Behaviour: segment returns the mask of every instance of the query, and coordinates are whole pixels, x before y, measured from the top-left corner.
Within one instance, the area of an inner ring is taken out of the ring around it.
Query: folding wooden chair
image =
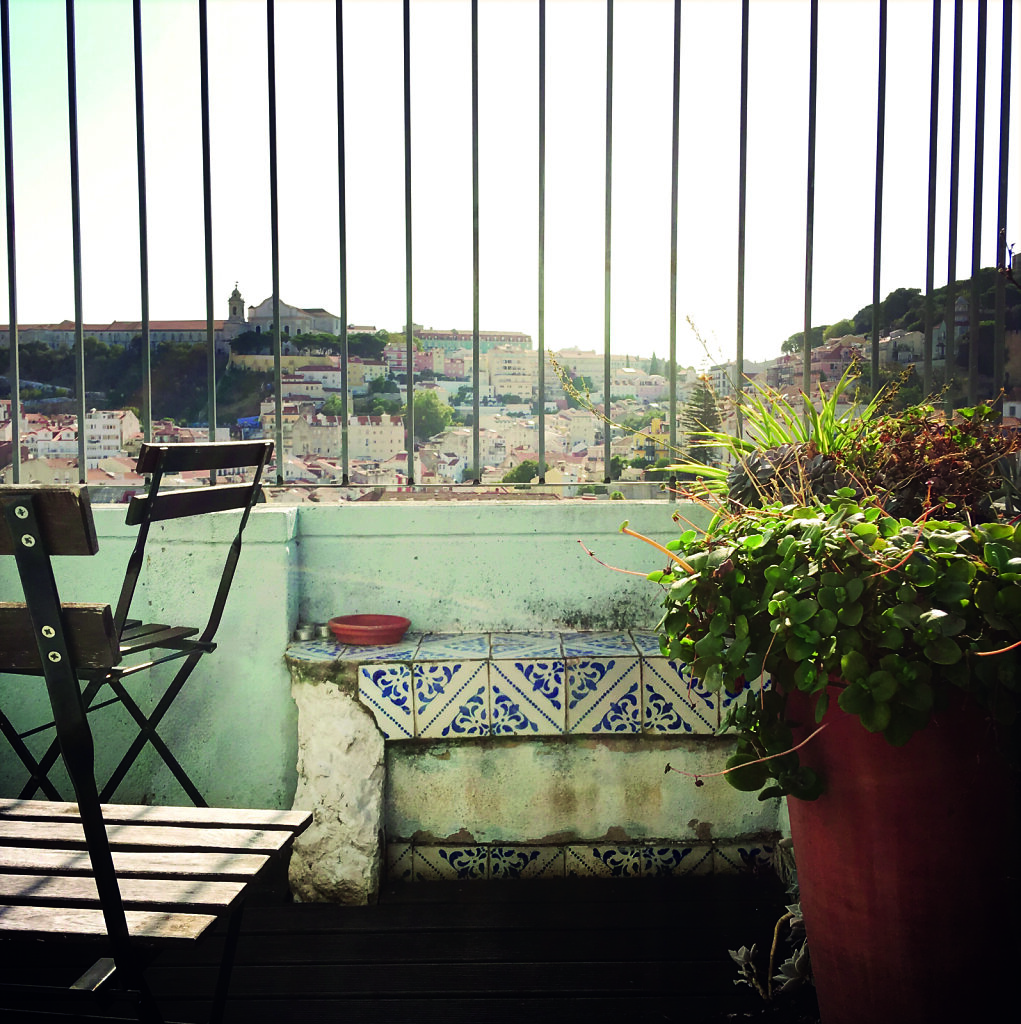
[[[0,554],[15,557],[25,602],[0,604],[0,671],[44,677],[62,758],[75,791],[76,803],[0,799],[0,937],[17,936],[55,940],[80,937],[101,942],[100,957],[69,987],[6,985],[0,988],[0,1020],[57,1010],[83,1020],[121,1010],[140,1020],[162,1020],[142,973],[150,958],[168,944],[189,942],[203,936],[221,915],[231,914],[211,1019],[219,1020],[226,996],[243,898],[250,884],[311,820],[305,812],[102,806],[94,772],[94,745],[78,670],[108,682],[116,677],[124,649],[153,651],[157,644],[130,647],[135,636],[156,637],[189,661],[209,648],[237,560],[241,534],[235,539],[209,624],[194,642],[195,628],[171,637],[165,627],[119,640],[134,625],[118,631],[111,607],[100,604],[61,605],[50,554],[91,555],[99,549],[86,489],[76,487],[0,487]],[[195,455],[182,451],[143,455],[140,464],[155,466],[153,490],[128,513],[141,523],[139,554],[148,524],[175,515],[175,504],[159,504],[157,472],[169,472],[168,466],[192,467]],[[233,506],[239,499],[222,486],[223,496],[193,498],[207,510]],[[121,606],[125,615],[138,572],[130,567]],[[243,498],[246,519],[254,498]]]
[[[240,554],[243,533],[260,490],[262,472],[272,452],[272,441],[258,441],[187,444],[143,444],[136,470],[152,477],[147,493],[130,500],[126,522],[139,528],[112,622],[119,656],[110,667],[81,666],[80,675],[89,679],[83,695],[86,710],[97,710],[111,703],[122,703],[140,729],[100,792],[102,801],[110,800],[147,743],[151,744],[196,806],[206,806],[206,802],[191,778],[156,730],[204,654],[215,650],[214,638],[222,616]],[[226,557],[205,627],[148,623],[129,617],[130,607],[144,564],[151,524],[229,510],[240,510],[238,528]],[[35,762],[24,742],[31,734],[53,726],[51,722],[20,733],[0,714],[0,728],[27,767],[31,776],[19,795],[27,800],[41,791],[50,799],[62,798],[48,775],[60,754],[55,739],[41,759]],[[146,716],[122,681],[125,677],[170,660],[184,659],[152,713]],[[209,473],[201,485],[193,478],[189,486],[167,489],[167,481],[177,473]],[[250,471],[253,477],[245,483],[216,483],[217,473]],[[95,704],[104,686],[110,686],[114,696]]]

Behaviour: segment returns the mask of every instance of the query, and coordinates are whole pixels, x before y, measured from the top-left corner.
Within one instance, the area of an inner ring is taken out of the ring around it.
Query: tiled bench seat
[[[657,634],[651,631],[583,632],[444,634],[409,635],[399,644],[377,647],[344,646],[325,639],[290,644],[287,659],[314,662],[337,661],[356,673],[357,699],[370,710],[386,740],[470,738],[488,736],[543,736],[605,733],[661,735],[712,735],[719,727],[720,695],[705,692],[679,664],[662,656]]]
[[[362,902],[372,899],[381,873],[406,880],[681,875],[755,870],[770,859],[776,834],[776,800],[763,804],[715,779],[700,787],[676,774],[663,778],[666,762],[700,772],[719,770],[733,740],[714,737],[728,697],[704,691],[678,664],[663,657],[654,631],[410,634],[401,643],[382,647],[346,646],[327,640],[295,642],[286,649],[299,716],[298,791],[295,800],[315,809],[315,822],[295,848],[291,884],[302,898]]]

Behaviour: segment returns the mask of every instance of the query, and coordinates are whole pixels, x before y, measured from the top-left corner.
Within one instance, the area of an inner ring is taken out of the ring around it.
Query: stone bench
[[[292,643],[286,652],[299,719],[298,786],[295,805],[315,808],[315,822],[294,850],[291,881],[301,898],[360,903],[373,899],[383,867],[390,877],[408,879],[680,874],[747,870],[769,859],[777,826],[777,801],[762,803],[714,778],[701,787],[676,774],[664,775],[666,763],[701,773],[720,769],[732,740],[714,737],[727,701],[703,690],[660,652],[657,634],[646,631],[408,635],[399,645],[354,648],[323,639]]]

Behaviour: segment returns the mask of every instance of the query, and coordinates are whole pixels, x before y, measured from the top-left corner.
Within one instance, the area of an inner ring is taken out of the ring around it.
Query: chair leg
[[[7,716],[0,712],[0,730],[28,771],[31,778],[19,796],[20,799],[28,799],[41,788],[49,800],[59,801],[64,799],[48,777],[49,768],[36,760]]]
[[[167,690],[151,716],[146,716],[119,680],[111,680],[110,684],[139,727],[139,733],[133,741],[103,788],[100,798],[103,803],[109,801],[147,743],[152,744],[194,804],[201,807],[209,806],[175,756],[155,730],[192,670],[186,662]]]
[[[60,756],[59,742],[55,737],[38,763],[39,777],[34,777],[23,789],[19,795],[19,799],[32,799],[41,787],[49,799],[59,801],[63,799],[49,781],[48,774]],[[82,693],[82,701],[87,713],[106,679],[106,677],[90,680]]]
[[[210,1011],[209,1024],[221,1024],[225,1007],[240,931],[245,902],[241,899],[231,911],[227,923],[227,933],[223,955],[218,974],[213,1004]]]

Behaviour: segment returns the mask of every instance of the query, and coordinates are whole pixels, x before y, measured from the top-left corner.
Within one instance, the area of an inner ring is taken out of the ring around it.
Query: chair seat
[[[122,805],[102,806],[130,935],[147,942],[170,943],[198,938],[241,897],[247,884],[310,823],[311,814],[304,812]],[[76,803],[5,799],[0,801],[0,918],[4,930],[28,936],[62,934],[80,937],[105,937],[106,929]]]

